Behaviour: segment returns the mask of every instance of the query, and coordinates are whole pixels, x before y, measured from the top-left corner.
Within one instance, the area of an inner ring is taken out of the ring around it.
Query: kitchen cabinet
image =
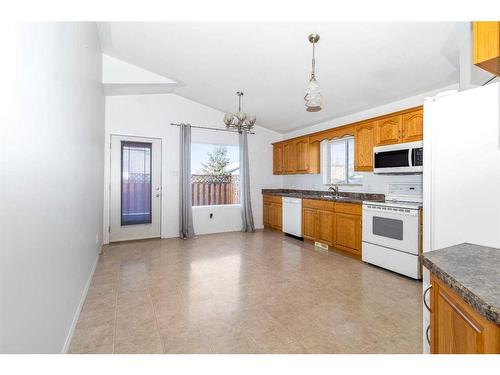
[[[273,144],[273,174],[310,174],[319,173],[320,158],[319,143],[310,143],[308,135],[307,136]]]
[[[334,247],[351,253],[357,256],[361,256],[361,215],[341,213],[335,213],[334,232]]]
[[[473,23],[473,63],[483,69],[495,75],[500,75],[500,22],[496,21],[477,21]]]
[[[423,110],[417,110],[386,118],[377,121],[375,129],[376,146],[409,142],[418,141],[423,139]]]
[[[314,241],[318,235],[318,210],[313,208],[309,208],[305,207],[302,211],[302,234],[304,238]]]
[[[331,247],[334,243],[334,213],[329,211],[323,210],[318,210],[318,226],[317,230],[316,237],[319,242],[327,244]]]
[[[311,174],[320,173],[320,141],[349,136],[354,136],[355,143],[354,156],[354,170],[359,171],[373,171],[373,147],[378,146],[408,142],[419,141],[423,139],[423,107],[415,107],[390,114],[350,124],[279,142],[273,144],[273,174]]]
[[[303,237],[312,241],[317,241],[341,250],[347,251],[357,256],[361,256],[361,205],[357,204],[308,199],[303,199],[302,223],[303,227]]]
[[[308,150],[309,142],[307,138],[302,138],[294,142],[296,143],[294,144],[295,158],[295,173],[307,172],[309,167],[309,157]]]
[[[281,231],[282,229],[282,196],[263,195],[263,223],[265,228],[273,229]]]
[[[368,122],[356,126],[355,135],[355,160],[354,171],[373,171],[373,157],[374,135],[374,122]]]
[[[382,119],[376,122],[375,132],[376,138],[376,146],[380,146],[384,145],[400,143],[401,136],[402,119],[401,115],[394,116]]]
[[[432,285],[430,302],[431,316],[429,337],[430,335],[431,351],[434,354],[500,354],[500,327],[492,322],[489,321],[479,314],[459,296],[433,274],[431,274],[431,285]]]
[[[283,172],[291,174],[295,172],[295,163],[296,159],[295,154],[295,142],[293,141],[288,141],[290,142],[285,142],[283,145]]]
[[[275,175],[279,175],[283,173],[283,145],[281,144],[277,144],[273,145],[273,174]]]
[[[402,121],[402,137],[401,142],[409,142],[418,141],[423,139],[423,110],[419,110],[403,114]]]

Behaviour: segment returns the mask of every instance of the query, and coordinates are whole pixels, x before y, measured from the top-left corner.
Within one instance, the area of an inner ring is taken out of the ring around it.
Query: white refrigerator
[[[424,104],[424,155],[423,178],[423,251],[426,252],[465,242],[500,248],[500,82],[481,87],[459,92],[451,92],[425,99]],[[424,305],[423,331],[424,353],[429,353],[429,346],[425,335],[430,316]],[[424,291],[429,287],[429,272],[424,267],[423,286]]]

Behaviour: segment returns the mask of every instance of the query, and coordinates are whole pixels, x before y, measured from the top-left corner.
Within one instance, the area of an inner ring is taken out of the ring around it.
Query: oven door
[[[412,254],[419,255],[419,211],[414,209],[401,208],[373,205],[375,204],[364,204],[362,220],[363,221],[362,232],[362,241]]]

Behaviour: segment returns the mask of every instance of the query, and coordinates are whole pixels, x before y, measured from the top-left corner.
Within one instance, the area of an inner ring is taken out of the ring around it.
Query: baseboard
[[[99,257],[99,253],[97,253],[92,269],[83,291],[81,297],[79,304],[75,312],[74,317],[66,338],[65,342],[61,351],[61,354],[65,354],[68,353],[69,348],[79,317],[89,289],[94,273],[96,269]]]

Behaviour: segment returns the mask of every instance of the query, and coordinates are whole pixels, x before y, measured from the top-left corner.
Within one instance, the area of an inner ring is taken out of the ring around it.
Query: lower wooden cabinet
[[[304,238],[311,240],[315,240],[318,235],[318,209],[312,208],[304,207],[302,211],[302,234]]]
[[[479,314],[458,295],[435,276],[431,274],[431,281],[432,289],[430,305],[431,309],[430,336],[431,344],[431,352],[434,354],[489,354],[500,353],[500,326],[489,321]]]
[[[318,222],[317,237],[318,241],[329,245],[330,246],[334,246],[334,240],[333,236],[334,232],[334,213],[329,211],[318,210]]]
[[[277,230],[282,230],[282,197],[278,196],[264,195],[263,198],[263,221],[264,227]]]
[[[334,234],[334,247],[343,250],[347,251],[356,255],[361,256],[361,216],[359,215],[342,213],[335,213]]]
[[[320,242],[341,250],[346,251],[360,257],[361,255],[361,205],[348,203],[336,203],[329,201],[303,199],[303,206],[302,215],[303,237],[306,239]]]

